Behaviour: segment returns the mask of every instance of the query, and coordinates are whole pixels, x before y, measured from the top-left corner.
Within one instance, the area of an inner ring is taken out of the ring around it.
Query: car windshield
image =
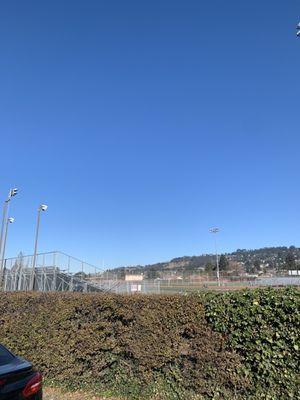
[[[15,357],[4,347],[1,344],[0,346],[0,366],[10,363]]]

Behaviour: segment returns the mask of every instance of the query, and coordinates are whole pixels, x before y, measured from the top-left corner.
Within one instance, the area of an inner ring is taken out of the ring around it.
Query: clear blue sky
[[[213,251],[213,241],[208,229],[215,224],[222,229],[219,238],[221,251],[277,245],[300,245],[300,44],[295,35],[295,27],[300,17],[300,3],[296,1],[260,1],[139,0],[23,1],[2,2],[0,17],[0,112],[1,154],[0,195],[3,200],[10,186],[19,186],[20,194],[13,200],[11,211],[16,220],[9,233],[7,255],[13,256],[20,250],[29,255],[33,250],[35,217],[38,204],[43,201],[50,206],[43,216],[39,251],[61,250],[100,265],[102,258],[107,266],[156,262],[174,257]]]

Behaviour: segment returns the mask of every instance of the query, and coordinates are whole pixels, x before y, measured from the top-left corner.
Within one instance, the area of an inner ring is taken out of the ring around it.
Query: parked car
[[[0,344],[0,400],[42,400],[42,375],[34,369],[31,363],[20,357],[16,356],[10,352],[7,348]]]

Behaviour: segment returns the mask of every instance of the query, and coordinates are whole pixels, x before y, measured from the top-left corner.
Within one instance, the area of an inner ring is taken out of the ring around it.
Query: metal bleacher
[[[4,263],[4,269],[2,272],[1,286],[3,291],[28,291],[32,289],[32,278],[33,280],[33,290],[42,292],[57,291],[84,292],[106,292],[111,291],[113,285],[109,285],[104,281],[98,280],[94,282],[91,277],[96,276],[100,276],[104,271],[97,267],[61,252],[57,251],[53,252],[37,254],[36,265],[34,272],[32,266],[33,256],[27,256],[19,255],[19,257],[6,259]]]

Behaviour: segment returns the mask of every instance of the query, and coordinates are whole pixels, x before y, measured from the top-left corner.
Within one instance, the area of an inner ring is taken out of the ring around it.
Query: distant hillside
[[[242,266],[246,272],[254,273],[261,268],[268,270],[275,269],[279,269],[296,268],[300,259],[300,249],[294,246],[286,247],[283,246],[279,247],[272,247],[249,250],[243,249],[239,249],[232,253],[225,254],[229,263]],[[203,254],[196,256],[186,256],[175,258],[167,262],[163,262],[144,266],[139,265],[115,268],[110,270],[121,275],[128,273],[143,273],[150,278],[156,277],[163,273],[177,273],[190,274],[204,270],[210,265],[215,265],[215,254]]]

